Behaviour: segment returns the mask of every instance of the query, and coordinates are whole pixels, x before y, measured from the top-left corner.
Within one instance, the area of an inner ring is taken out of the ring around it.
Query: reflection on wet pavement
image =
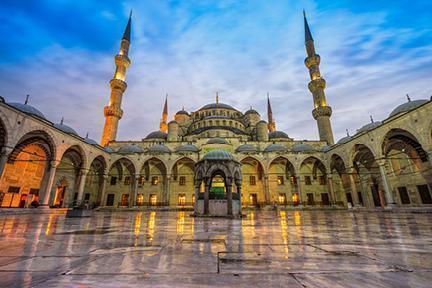
[[[428,287],[432,280],[432,214],[329,211],[249,211],[244,219],[191,218],[189,212],[144,211],[138,212],[97,213],[91,218],[66,218],[62,215],[21,215],[0,217],[0,287],[63,287],[67,286],[102,287],[197,287],[208,286],[227,287],[231,286],[282,287]]]

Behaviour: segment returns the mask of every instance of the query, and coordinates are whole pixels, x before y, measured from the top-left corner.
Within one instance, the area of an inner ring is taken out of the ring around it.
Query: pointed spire
[[[168,114],[168,104],[167,102],[168,94],[166,94],[166,97],[164,105],[163,114],[166,115]]]
[[[410,98],[409,94],[406,94],[406,95],[408,102],[411,102],[411,98]]]
[[[346,131],[347,137],[350,137],[349,130],[347,128]]]
[[[63,125],[64,121],[64,117],[62,116],[60,123],[60,125]]]
[[[269,93],[267,91],[267,112],[269,115],[272,114],[272,110],[270,101],[269,97]]]
[[[219,104],[219,99],[218,90],[216,93],[216,104]]]
[[[88,139],[89,133],[88,131],[86,134],[86,137],[84,138]]]
[[[27,93],[26,97],[25,102],[24,104],[27,105],[29,100],[29,96]]]
[[[372,123],[374,123],[374,120],[372,115],[370,115],[371,124]]]
[[[132,11],[131,9],[128,22],[123,35],[122,39],[126,40],[130,42],[131,28],[131,23]]]
[[[311,33],[306,16],[305,10],[303,10],[304,21],[305,37],[305,42],[312,41],[313,41],[313,39]]]

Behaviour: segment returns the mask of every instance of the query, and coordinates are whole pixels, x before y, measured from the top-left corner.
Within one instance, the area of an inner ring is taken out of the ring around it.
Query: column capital
[[[82,176],[86,176],[88,174],[89,170],[84,168],[81,168],[79,171],[79,175]]]
[[[388,164],[387,159],[383,158],[381,159],[377,159],[376,161],[378,165],[384,167]]]
[[[327,178],[329,179],[332,179],[333,178],[333,174],[332,173],[328,173],[330,174],[327,174]]]
[[[57,168],[60,163],[60,161],[55,160],[51,160],[50,162],[49,160],[48,166],[49,164],[49,168]]]

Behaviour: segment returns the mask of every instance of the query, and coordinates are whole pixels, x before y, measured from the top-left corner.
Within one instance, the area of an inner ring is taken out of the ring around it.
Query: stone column
[[[379,168],[383,186],[385,191],[385,193],[386,207],[390,207],[394,205],[395,204],[392,190],[387,178],[386,171],[386,159],[382,159],[378,161],[377,161]]]
[[[169,206],[169,200],[170,184],[172,177],[172,175],[171,174],[167,174],[166,179],[166,183],[164,183],[164,193],[163,197],[164,197],[163,201],[164,205]]]
[[[336,205],[336,197],[334,192],[334,188],[332,178],[332,174],[327,174],[327,182],[330,198],[330,204],[332,205]]]
[[[201,182],[200,184],[196,184],[195,189],[195,195],[194,210],[194,214],[197,215],[198,215],[198,203],[200,190]]]
[[[210,188],[210,184],[209,182],[208,184],[206,180],[204,195],[204,215],[208,215],[209,213],[209,196]]]
[[[133,174],[135,175],[132,175],[131,200],[129,203],[129,207],[135,207],[137,206],[136,199],[137,201],[138,187],[138,183],[139,175]]]
[[[268,205],[270,204],[270,199],[269,182],[268,175],[266,174],[264,175],[263,176],[264,188],[265,204]]]
[[[350,183],[352,198],[354,203],[353,203],[356,207],[360,206],[359,202],[358,193],[356,185],[354,176],[353,175],[354,171],[352,170],[348,170],[349,179]]]
[[[232,214],[233,216],[232,205],[232,184],[230,183],[226,183],[226,187],[227,201],[227,214],[231,216]]]
[[[9,156],[10,154],[13,150],[12,148],[8,148],[4,147],[1,152],[0,159],[0,180],[1,180],[3,173],[5,167]]]
[[[86,181],[86,177],[88,173],[88,170],[82,169],[79,172],[79,180],[77,194],[77,204],[76,202],[75,206],[81,206],[82,204],[85,185]]]
[[[100,185],[99,189],[98,198],[99,206],[105,206],[106,200],[105,201],[106,186],[108,179],[108,175],[104,174],[103,174]]]
[[[297,206],[302,207],[303,204],[301,184],[301,178],[300,176],[296,176],[297,187],[299,199],[299,205]]]
[[[241,217],[242,213],[242,202],[241,183],[237,183],[239,184],[236,184],[237,188],[237,192],[239,197],[239,205],[240,203],[239,210],[239,214]]]
[[[40,203],[41,207],[47,207],[49,206],[51,190],[52,190],[54,180],[56,172],[56,167],[57,169],[58,163],[54,160],[49,162],[48,168],[44,175],[43,184],[40,189],[42,192],[40,196]]]

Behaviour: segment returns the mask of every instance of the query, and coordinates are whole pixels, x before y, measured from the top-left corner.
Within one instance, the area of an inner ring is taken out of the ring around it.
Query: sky
[[[24,102],[26,94],[30,95],[29,103],[39,109],[50,121],[57,122],[62,118],[83,137],[88,132],[91,138],[100,140],[104,122],[103,107],[109,103],[109,82],[115,70],[114,60],[130,10],[133,9],[131,46],[129,56],[132,62],[126,77],[128,87],[123,97],[124,114],[119,125],[117,140],[140,140],[152,131],[158,130],[165,96],[169,95],[169,120],[184,106],[187,111],[194,111],[208,103],[214,102],[217,90],[221,102],[231,105],[243,112],[253,106],[266,121],[266,92],[270,96],[277,128],[297,140],[318,140],[317,126],[312,116],[313,102],[307,87],[309,75],[304,63],[305,53],[302,9],[306,9],[317,52],[321,57],[321,72],[327,83],[326,93],[327,101],[334,111],[331,119],[336,140],[346,135],[346,128],[353,134],[362,126],[370,122],[370,114],[375,121],[385,119],[396,106],[405,102],[407,93],[414,99],[429,99],[432,94],[431,76],[432,70],[432,0],[359,1],[339,0],[330,1],[312,0],[222,0],[218,1],[202,0],[106,0],[102,1],[40,0],[2,0],[0,13],[0,94],[9,102]]]

